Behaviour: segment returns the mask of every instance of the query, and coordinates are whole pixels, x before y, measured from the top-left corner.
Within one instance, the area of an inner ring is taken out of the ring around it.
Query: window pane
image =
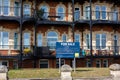
[[[96,6],[96,19],[100,19],[100,6]]]
[[[24,11],[24,15],[25,17],[29,17],[30,16],[31,8],[30,10],[30,5],[28,4],[24,4],[24,9],[23,7]]]
[[[4,10],[3,8],[3,13],[4,15],[8,15],[9,11],[8,12],[9,8],[9,0],[3,0]]]
[[[48,68],[48,60],[40,60],[40,68]]]
[[[26,48],[30,47],[30,33],[24,33],[24,47]]]
[[[17,49],[18,45],[18,33],[14,33],[14,49]]]
[[[67,37],[66,34],[63,34],[62,38],[63,42],[66,42],[67,41]]]
[[[86,40],[87,42],[86,41],[87,45],[87,49],[90,49],[90,34],[87,34],[86,36]]]
[[[101,11],[102,9],[102,19],[106,19],[106,6],[102,6]]]
[[[79,20],[80,18],[80,13],[79,8],[75,8],[74,18],[75,20]]]
[[[80,35],[79,34],[75,34],[75,42],[80,42]]]
[[[8,32],[2,32],[2,46],[3,44],[2,48],[8,48]]]
[[[86,12],[86,19],[90,19],[90,6],[88,6],[84,9],[87,9],[85,10]]]
[[[2,0],[0,0],[0,14],[2,14]]]
[[[100,49],[100,35],[98,34],[96,34],[96,48],[99,49]]]
[[[14,7],[15,6],[14,10],[14,14],[15,16],[19,16],[20,11],[19,2],[15,2],[15,3]]]
[[[43,18],[47,19],[48,17],[48,7],[47,6],[43,6],[40,8],[44,10],[44,13]]]
[[[52,31],[50,31],[49,33],[48,31],[47,38],[47,47],[48,45],[50,49],[55,49],[56,43],[58,39],[58,36],[56,32]]]
[[[106,34],[102,34],[102,48],[105,48],[106,46]]]
[[[59,18],[57,19],[59,20],[63,20],[65,15],[64,12],[65,12],[63,7],[61,6],[59,6],[57,10],[58,14],[57,15],[61,17]]]
[[[40,34],[38,34],[37,39],[37,44],[38,46],[42,46],[42,35]]]

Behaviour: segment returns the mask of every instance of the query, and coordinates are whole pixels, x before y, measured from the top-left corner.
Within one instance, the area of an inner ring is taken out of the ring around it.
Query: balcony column
[[[37,57],[36,52],[37,40],[36,38],[37,34],[36,33],[37,23],[36,10],[36,0],[34,2],[35,10],[34,8],[34,13],[35,22],[34,27],[34,49],[33,47],[34,51],[33,49],[34,57],[34,63],[33,67],[36,68],[37,63],[36,58]]]
[[[23,13],[22,0],[20,0],[20,4],[21,2],[20,7],[20,12],[21,10],[20,15],[20,57],[19,64],[20,62],[19,67],[20,68],[22,68],[22,55],[23,57],[22,48],[22,21]]]
[[[91,60],[91,68],[93,65],[93,60],[92,47],[92,2],[91,4],[92,0],[89,0],[90,6],[90,19],[89,23],[90,29],[90,48]]]

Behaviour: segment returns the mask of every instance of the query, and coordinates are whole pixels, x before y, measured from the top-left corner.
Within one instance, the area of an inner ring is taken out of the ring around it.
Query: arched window
[[[24,35],[22,36],[24,36],[23,40],[24,48],[30,48],[30,33],[24,33]]]
[[[67,36],[68,35],[64,34],[62,36],[62,41],[65,42],[67,41]]]
[[[23,16],[26,17],[30,17],[31,13],[31,5],[26,3],[26,4],[23,5]]]
[[[56,20],[61,20],[59,21],[64,20],[65,15],[65,11],[63,6],[58,6],[57,11],[57,16],[61,17]]]
[[[47,46],[51,49],[55,49],[56,43],[58,40],[58,34],[54,31],[50,31],[49,33],[48,31],[47,38]]]
[[[45,5],[44,5],[39,8],[44,10],[44,13],[42,18],[47,19],[48,17],[48,7]]]
[[[42,46],[42,36],[43,35],[39,34],[37,36],[37,46]]]
[[[113,39],[114,43],[113,41],[114,45],[114,54],[117,55],[119,51],[118,43],[119,39],[118,41],[118,35],[114,35],[114,41]]]

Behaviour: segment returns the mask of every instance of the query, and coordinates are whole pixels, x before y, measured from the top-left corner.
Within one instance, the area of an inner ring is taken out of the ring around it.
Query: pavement
[[[117,80],[112,78],[114,77],[111,76],[110,77],[106,77],[96,78],[73,78],[73,80]],[[11,80],[60,80],[60,78],[54,78],[46,79],[34,78],[28,78],[30,79],[26,78],[28,79],[24,78],[20,78],[18,79],[8,79]]]

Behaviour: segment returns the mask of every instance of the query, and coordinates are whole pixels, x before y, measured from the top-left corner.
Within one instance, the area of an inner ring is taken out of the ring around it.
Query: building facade
[[[0,65],[6,65],[10,68],[16,68],[20,67],[25,68],[31,68],[35,67],[40,68],[57,68],[58,66],[58,60],[55,55],[56,54],[55,50],[56,42],[79,42],[81,51],[80,53],[82,57],[76,59],[76,67],[108,67],[110,64],[115,63],[120,63],[120,46],[119,48],[120,42],[120,14],[119,16],[120,8],[120,1],[118,0],[92,0],[91,5],[92,3],[91,7],[89,0],[58,0],[60,1],[54,0],[0,0]],[[74,59],[61,59],[61,65],[64,64],[68,64],[72,66],[73,60]],[[92,20],[92,24],[90,24],[90,13]],[[93,32],[91,36],[90,32]],[[92,26],[90,30],[90,25]],[[91,45],[92,47],[92,52],[91,49]],[[92,35],[92,39],[91,38]]]

